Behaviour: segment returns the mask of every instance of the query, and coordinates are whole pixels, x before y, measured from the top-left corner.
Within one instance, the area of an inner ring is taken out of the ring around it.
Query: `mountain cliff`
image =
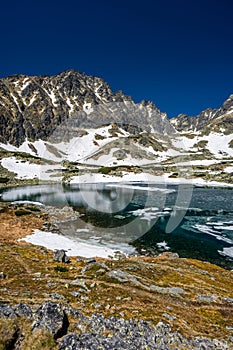
[[[148,175],[146,181],[162,181],[159,177],[165,176],[167,180],[180,178],[200,180],[232,183],[233,175],[233,94],[217,109],[208,109],[193,117],[182,115],[169,120],[167,114],[160,111],[153,102],[143,101],[135,103],[131,97],[124,95],[122,91],[113,92],[110,87],[103,79],[87,75],[70,69],[55,76],[34,76],[16,75],[0,79],[0,173],[4,181],[16,178],[25,180],[29,179],[51,181],[80,181],[81,177],[77,178],[77,174],[91,174],[85,181],[93,182],[93,172],[97,181],[102,181],[110,177],[119,179],[126,176],[127,181],[145,181],[145,171]],[[133,178],[127,176],[133,172]]]
[[[74,121],[76,127],[88,128],[105,125],[112,123],[119,123],[127,130],[130,125],[149,132],[154,131],[160,134],[175,132],[165,113],[160,112],[158,108],[151,102],[143,101],[137,105],[130,97],[126,96],[120,91],[114,93],[109,86],[103,79],[85,75],[85,74],[73,70],[69,70],[52,77],[48,76],[34,76],[16,75],[0,79],[0,142],[7,143],[17,146],[21,145],[26,139],[33,141],[41,139],[46,141],[57,127],[70,118]]]

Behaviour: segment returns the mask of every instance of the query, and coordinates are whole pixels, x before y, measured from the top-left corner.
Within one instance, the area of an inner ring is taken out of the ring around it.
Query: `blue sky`
[[[138,102],[143,99],[154,101],[157,106],[171,117],[181,113],[196,115],[202,110],[209,107],[217,108],[233,91],[233,0],[198,0],[194,1],[172,0],[146,0],[142,1],[122,0],[115,1],[97,0],[82,1],[76,0],[56,1],[52,0],[16,1],[12,0],[1,4],[1,19],[0,24],[1,42],[0,76],[4,77],[12,74],[53,75],[70,68],[104,78],[110,85],[114,91],[121,89]]]

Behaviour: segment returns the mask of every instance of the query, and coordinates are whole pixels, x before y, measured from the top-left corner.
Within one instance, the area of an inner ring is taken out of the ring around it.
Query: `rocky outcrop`
[[[34,322],[32,326],[32,331],[36,330],[37,329],[41,329],[47,331],[51,333],[55,339],[61,337],[66,334],[69,324],[67,316],[60,304],[51,302],[47,302],[37,309],[34,315]]]
[[[52,260],[59,262],[69,263],[70,262],[70,258],[66,255],[66,251],[62,249],[60,250],[55,250],[54,253],[54,259]]]
[[[199,337],[188,339],[177,332],[173,332],[168,324],[160,321],[155,327],[146,321],[111,317],[107,318],[100,314],[94,314],[90,317],[85,316],[77,310],[57,303],[47,302],[37,309],[33,314],[33,318],[31,321],[31,314],[14,315],[19,318],[24,317],[27,323],[27,317],[32,324],[31,333],[38,329],[46,334],[47,331],[57,342],[59,350],[74,350],[78,349],[82,350],[105,349],[127,349],[131,350],[152,349],[192,349],[231,349],[232,342],[229,338],[229,342],[222,340],[211,339]],[[30,334],[23,334],[21,328],[17,326],[9,335],[9,339],[4,339],[4,348],[11,348],[24,349],[24,341],[30,338]],[[68,329],[69,325],[69,317],[76,323],[77,332],[69,333]],[[15,308],[5,304],[0,304],[0,310],[14,310]],[[8,315],[0,313],[1,318],[9,319],[13,318],[10,311]],[[29,309],[29,306],[26,305],[23,307]],[[54,342],[54,348],[57,347]],[[12,347],[8,347],[10,343]],[[17,343],[17,347],[13,346]]]

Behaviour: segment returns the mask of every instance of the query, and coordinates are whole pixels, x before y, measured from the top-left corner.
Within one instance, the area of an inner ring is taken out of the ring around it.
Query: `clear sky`
[[[0,48],[0,77],[14,74],[45,75],[53,75],[70,68],[104,78],[110,85],[114,91],[121,89],[138,102],[143,99],[154,101],[157,106],[171,117],[181,113],[195,115],[207,107],[218,107],[233,91],[233,0],[144,0],[140,1],[134,0],[30,0],[13,1],[8,0],[1,3],[1,16],[0,27],[1,33]]]

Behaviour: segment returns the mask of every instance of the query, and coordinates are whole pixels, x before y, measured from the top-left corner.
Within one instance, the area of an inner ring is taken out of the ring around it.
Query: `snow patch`
[[[83,111],[88,115],[94,111],[94,109],[92,107],[91,103],[84,102],[83,107]]]
[[[100,99],[101,101],[102,99],[102,98],[98,92],[99,90],[102,86],[102,84],[99,85],[99,86],[95,88],[95,93],[96,97]]]
[[[69,106],[70,112],[70,113],[74,112],[74,106],[71,101],[69,97],[67,97],[66,100],[67,105]]]
[[[30,100],[28,106],[31,106],[33,104],[36,99],[36,94],[34,94]]]
[[[12,99],[13,97],[14,102],[17,106],[19,111],[22,112],[17,100],[17,99],[11,92]]]
[[[27,78],[26,77],[23,81],[23,84],[21,88],[21,92],[30,84],[30,80]]]
[[[218,250],[218,253],[221,255],[226,256],[232,258],[233,258],[233,247],[226,247],[228,248],[223,248],[223,251]]]
[[[17,200],[19,201],[15,201],[11,202],[12,205],[23,204],[29,205],[40,206],[44,206],[44,204],[40,202],[33,201],[21,200]]]
[[[61,176],[55,174],[54,172],[60,170],[61,170],[61,166],[56,164],[57,165],[41,165],[29,163],[28,161],[24,161],[18,160],[14,157],[11,157],[7,158],[3,158],[1,161],[1,165],[9,171],[17,174],[17,178],[20,179],[32,179],[37,178],[41,180],[52,180],[56,181],[61,180]]]
[[[110,185],[110,184],[105,187],[108,187],[123,188],[136,190],[143,191],[160,192],[167,193],[172,193],[176,192],[176,190],[163,188],[155,187],[146,186],[142,187],[143,186],[138,186],[131,184],[120,184]]]
[[[165,250],[170,250],[170,248],[165,241],[157,243],[156,242],[157,247],[161,249],[161,248]]]
[[[67,253],[68,256],[83,256],[88,258],[97,256],[99,257],[106,258],[110,256],[114,256],[115,251],[107,247],[100,246],[76,241],[64,236],[57,234],[43,231],[39,230],[34,230],[34,234],[28,236],[19,240],[20,241],[26,241],[26,242],[45,247],[52,250],[59,249],[64,249]]]
[[[56,101],[56,97],[54,91],[50,91],[52,92],[47,92],[47,93],[51,100],[53,105],[56,107],[57,107]]]
[[[225,168],[224,171],[228,173],[233,173],[233,166],[229,166]]]

